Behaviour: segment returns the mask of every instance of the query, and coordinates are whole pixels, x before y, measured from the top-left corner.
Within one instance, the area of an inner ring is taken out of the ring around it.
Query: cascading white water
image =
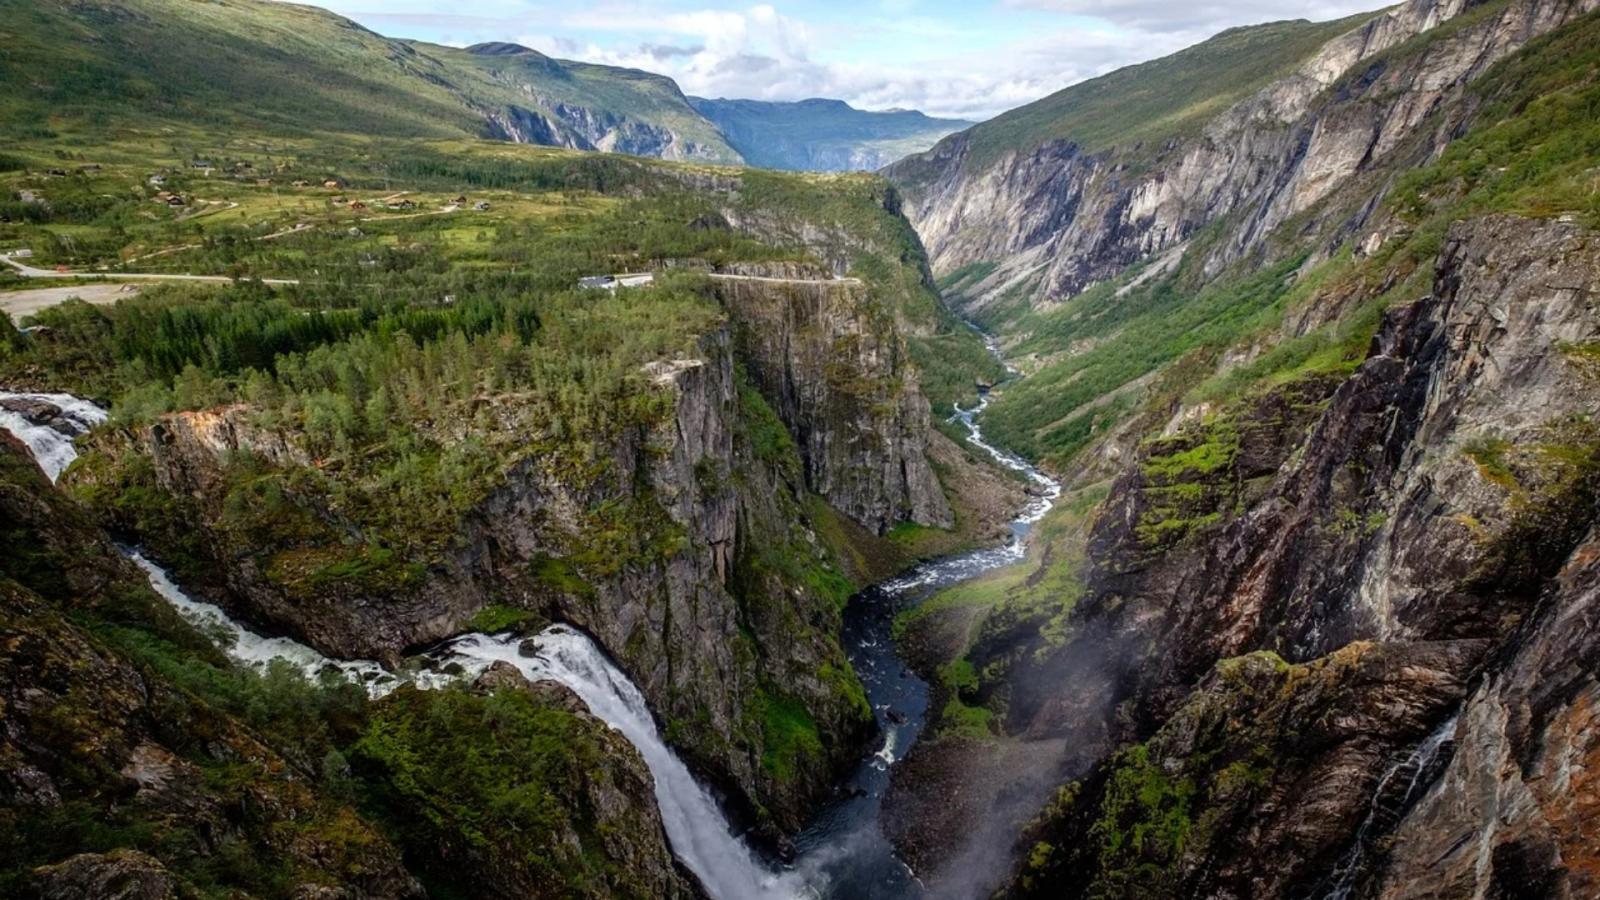
[[[587,635],[557,624],[529,640],[535,655],[522,656],[519,637],[469,633],[434,654],[435,668],[414,673],[410,679],[421,688],[438,688],[481,673],[498,660],[513,664],[529,679],[556,681],[573,690],[594,715],[622,734],[641,754],[654,779],[657,802],[672,849],[716,900],[785,900],[810,894],[795,874],[781,874],[768,868],[733,830],[714,797],[696,781],[685,764],[664,744],[641,693],[604,655]],[[375,662],[333,660],[289,638],[261,636],[233,620],[220,607],[188,597],[164,570],[133,549],[123,551],[146,573],[153,589],[240,664],[260,668],[280,658],[314,678],[331,667],[364,686],[378,697],[404,682]],[[0,391],[0,397],[48,403],[59,409],[54,426],[34,422],[18,413],[0,409],[0,427],[21,438],[53,482],[77,457],[73,439],[106,419],[106,412],[93,404],[65,394],[16,394]]]
[[[234,662],[263,670],[274,660],[285,660],[313,680],[329,669],[337,670],[356,683],[364,685],[372,696],[382,696],[402,682],[376,662],[371,660],[334,660],[305,645],[286,637],[266,637],[249,630],[229,617],[220,607],[191,598],[173,583],[167,573],[136,550],[124,550],[125,554],[145,572],[153,589],[172,605],[194,626],[216,642]]]
[[[92,403],[67,394],[39,393],[17,393],[0,391],[0,401],[19,401],[53,406],[59,411],[52,424],[37,424],[18,412],[0,406],[0,429],[11,432],[28,446],[35,460],[53,483],[77,456],[73,439],[106,420],[107,412]]]
[[[805,890],[793,877],[777,873],[764,865],[748,845],[733,833],[716,800],[693,776],[687,767],[664,743],[640,690],[608,660],[591,638],[565,625],[554,625],[525,642],[516,636],[473,634],[456,639],[434,654],[440,663],[454,663],[472,677],[499,661],[511,664],[531,680],[551,680],[573,689],[593,714],[618,731],[639,751],[654,778],[656,799],[673,851],[699,879],[712,897],[727,900],[797,897]],[[446,677],[429,674],[417,678],[431,681]]]
[[[1409,754],[1385,771],[1370,802],[1368,812],[1358,828],[1351,846],[1331,875],[1333,884],[1324,900],[1348,900],[1357,883],[1366,849],[1368,836],[1383,808],[1383,802],[1390,784],[1398,777],[1407,777],[1406,788],[1395,808],[1402,813],[1410,806],[1434,762],[1445,745],[1453,741],[1459,715],[1452,715]]]
[[[673,851],[716,900],[767,900],[818,896],[833,877],[828,867],[853,851],[848,841],[861,839],[860,834],[808,851],[795,871],[772,870],[732,828],[716,800],[663,741],[641,693],[586,635],[559,624],[526,641],[510,635],[465,634],[429,655],[431,664],[399,678],[372,661],[335,661],[294,640],[261,636],[233,620],[220,608],[187,596],[158,565],[131,549],[128,556],[146,573],[153,588],[196,626],[215,638],[235,662],[258,668],[282,658],[314,678],[331,667],[380,695],[409,680],[423,688],[435,688],[479,675],[497,661],[509,662],[531,680],[553,680],[574,691],[594,715],[618,731],[639,751],[652,774],[658,807]],[[1013,539],[1005,545],[924,563],[903,577],[879,586],[889,594],[935,589],[1023,559],[1027,531],[1050,510],[1061,485],[1022,460],[985,442],[975,418],[989,403],[986,396],[970,411],[956,407],[952,420],[966,426],[969,442],[1033,483],[1029,501],[1012,523]],[[19,435],[53,481],[76,457],[73,438],[105,420],[105,411],[69,395],[0,393],[0,397],[50,403],[60,411],[48,424],[36,424],[18,413],[0,410],[0,426]],[[895,744],[899,729],[892,727],[872,764],[885,770],[904,751]],[[879,838],[881,855],[892,859],[892,850]]]
[[[218,643],[235,662],[262,669],[275,659],[285,660],[313,679],[329,667],[368,687],[375,696],[386,692],[399,682],[376,661],[345,661],[329,659],[311,648],[290,639],[264,637],[236,623],[218,607],[190,598],[171,581],[166,572],[136,551],[124,549],[124,553],[145,572],[153,589],[178,610],[187,620]],[[0,392],[0,401],[11,400],[56,408],[47,425],[12,410],[0,408],[0,428],[10,432],[25,443],[46,475],[54,483],[77,456],[74,439],[107,420],[107,412],[94,404],[68,394]]]

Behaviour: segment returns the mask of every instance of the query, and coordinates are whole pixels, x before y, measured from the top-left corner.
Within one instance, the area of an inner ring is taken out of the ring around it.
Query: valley
[[[185,19],[172,0],[19,9],[3,71],[34,86],[0,104],[15,137],[0,156],[0,894],[66,900],[129,884],[135,898],[820,897],[1575,898],[1600,895],[1600,551],[1600,13],[1592,0],[1418,0],[1329,22],[1287,21],[1229,29],[1182,52],[1090,79],[977,124],[807,102],[701,101],[651,73],[559,61],[511,42],[452,47],[386,38],[318,9],[224,0]],[[208,50],[185,62],[148,50],[172,34],[206,35]],[[781,170],[853,167],[884,140],[878,173]],[[46,33],[94,36],[57,55]]]

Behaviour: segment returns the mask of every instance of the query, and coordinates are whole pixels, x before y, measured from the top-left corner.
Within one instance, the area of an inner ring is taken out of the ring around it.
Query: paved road
[[[822,279],[787,278],[723,273],[708,273],[710,278],[722,280],[735,280],[771,283],[800,284],[825,284],[834,285],[838,284],[857,285],[862,284],[861,279],[854,277],[837,277]]]

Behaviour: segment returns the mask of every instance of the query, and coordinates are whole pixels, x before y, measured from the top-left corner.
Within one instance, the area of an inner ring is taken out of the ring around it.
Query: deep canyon
[[[1600,897],[1600,49],[1596,0],[1417,0],[1331,22],[1287,21],[1230,29],[1180,53],[1104,74],[972,126],[894,113],[934,145],[873,173],[787,173],[730,165],[760,149],[795,166],[854,167],[867,151],[818,142],[763,146],[768,120],[877,119],[826,100],[781,108],[687,98],[665,77],[552,59],[510,43],[458,49],[384,37],[321,10],[240,0],[19,7],[0,72],[17,85],[15,151],[0,152],[0,242],[0,300],[43,277],[74,285],[135,274],[134,287],[0,319],[0,894],[68,898],[824,897],[1561,898]],[[64,64],[53,34],[83,36]]]

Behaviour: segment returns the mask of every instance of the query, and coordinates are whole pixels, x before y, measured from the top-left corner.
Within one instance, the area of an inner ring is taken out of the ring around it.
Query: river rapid
[[[987,444],[976,419],[988,403],[986,395],[972,410],[956,409],[950,420],[965,425],[968,442],[1030,482],[1029,501],[1012,522],[1008,543],[926,562],[893,579],[869,587],[852,598],[844,616],[843,642],[874,710],[883,743],[841,785],[841,799],[825,809],[797,839],[795,862],[779,868],[753,849],[731,825],[715,797],[664,742],[640,691],[588,636],[566,625],[555,625],[530,638],[501,634],[465,634],[412,659],[402,672],[390,672],[374,661],[333,660],[289,638],[260,635],[213,605],[187,596],[162,568],[131,547],[124,551],[147,575],[153,588],[240,664],[260,668],[281,659],[313,677],[333,668],[379,697],[407,681],[427,690],[477,676],[496,662],[510,663],[531,680],[554,680],[573,690],[594,714],[623,735],[640,752],[654,779],[656,796],[671,849],[716,900],[811,898],[894,900],[921,896],[921,888],[884,835],[879,816],[891,766],[911,749],[928,721],[929,687],[898,657],[890,631],[895,614],[920,604],[939,590],[1023,559],[1031,527],[1049,511],[1060,492],[1059,484],[1020,458]],[[13,408],[0,408],[0,426],[25,442],[48,477],[54,482],[76,457],[74,438],[106,420],[106,411],[68,394],[0,394]],[[26,415],[14,410],[43,404],[58,411],[52,416]]]

